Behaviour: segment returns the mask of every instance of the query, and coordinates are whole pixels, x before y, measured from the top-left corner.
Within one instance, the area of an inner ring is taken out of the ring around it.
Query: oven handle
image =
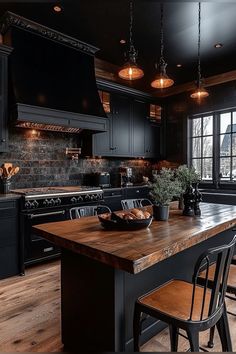
[[[61,210],[63,211],[58,211],[45,213],[37,214],[29,214],[28,217],[29,219],[33,219],[41,217],[54,215],[58,215],[62,214],[63,215],[65,214],[65,210]]]

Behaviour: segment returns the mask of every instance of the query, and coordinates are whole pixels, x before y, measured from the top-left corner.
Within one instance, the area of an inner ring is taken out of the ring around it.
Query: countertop
[[[21,198],[21,195],[16,194],[12,193],[7,193],[9,194],[0,194],[0,201],[15,200],[17,200]]]
[[[147,268],[173,255],[205,240],[219,233],[236,225],[236,206],[219,204],[201,203],[202,217],[191,217],[183,216],[181,210],[170,210],[170,217],[168,221],[154,221],[149,228],[136,231],[112,231],[104,230],[100,224],[97,217],[86,217],[79,219],[38,225],[34,227],[34,232],[59,246],[94,259],[116,268],[132,273],[138,273]]]

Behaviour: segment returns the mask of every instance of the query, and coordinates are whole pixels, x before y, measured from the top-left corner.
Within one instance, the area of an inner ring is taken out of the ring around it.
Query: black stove
[[[48,241],[36,235],[33,228],[36,224],[42,224],[52,222],[58,222],[70,219],[70,210],[72,207],[103,204],[103,190],[99,187],[75,186],[67,187],[51,187],[18,189],[11,191],[21,195],[20,217],[21,231],[21,272],[24,273],[25,266],[40,262],[41,261],[54,258],[60,256],[60,249],[56,246]]]
[[[31,210],[62,206],[88,203],[95,202],[103,200],[103,193],[102,189],[98,187],[78,186],[69,187],[50,187],[18,189],[11,191],[23,196],[22,210]]]

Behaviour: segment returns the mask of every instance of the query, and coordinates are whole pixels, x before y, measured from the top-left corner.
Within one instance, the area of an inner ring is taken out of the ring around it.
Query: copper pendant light
[[[159,65],[159,72],[151,83],[151,87],[160,89],[169,87],[173,85],[174,81],[167,75],[166,70],[167,64],[164,59],[164,31],[163,26],[164,10],[163,3],[160,4],[161,10],[161,20],[160,39],[160,57],[158,67]]]
[[[209,95],[209,94],[205,88],[203,87],[201,73],[201,62],[200,57],[201,33],[201,4],[199,1],[198,12],[198,73],[197,80],[196,89],[190,96],[191,98],[200,100],[202,98],[208,97]]]
[[[118,74],[120,78],[131,81],[134,80],[142,78],[144,74],[143,70],[138,66],[136,62],[137,58],[137,52],[135,49],[133,41],[133,1],[131,0],[130,3],[130,17],[129,38],[129,43],[128,60],[122,67],[119,71]]]

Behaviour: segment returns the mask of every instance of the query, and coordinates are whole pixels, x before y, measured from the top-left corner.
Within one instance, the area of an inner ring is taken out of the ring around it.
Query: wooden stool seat
[[[236,265],[232,264],[230,266],[228,278],[227,285],[227,291],[236,295]],[[214,280],[215,269],[216,267],[215,263],[209,267],[209,271],[208,276],[209,281],[213,282]],[[202,271],[199,276],[200,278],[204,278],[206,274],[206,271]]]
[[[193,288],[193,284],[180,280],[171,280],[170,282],[166,283],[157,289],[142,297],[138,299],[138,302],[143,305],[147,306],[165,314],[169,316],[184,320],[189,320],[190,312],[192,301]],[[200,319],[201,308],[202,304],[204,288],[200,286],[197,286],[196,290],[192,320],[196,320],[196,321]],[[211,294],[211,290],[207,289],[205,301],[204,312],[203,318],[207,318]]]
[[[185,330],[190,344],[191,351],[195,352],[199,352],[199,333],[214,328],[217,326],[222,346],[222,351],[232,352],[232,347],[226,309],[225,298],[229,271],[234,253],[234,249],[236,242],[236,234],[229,244],[209,249],[199,256],[196,262],[191,283],[184,280],[170,280],[157,288],[141,296],[136,300],[134,310],[133,328],[134,338],[134,351],[138,352],[140,348],[140,338],[142,335],[142,323],[145,318],[143,314],[150,316],[166,323],[169,325],[171,351],[174,352],[178,350],[178,338],[180,334],[179,329]],[[212,282],[209,278],[209,268],[211,268],[211,275],[215,269],[210,265],[216,262],[215,273]],[[202,275],[202,285],[200,282],[199,275],[204,266],[207,270]],[[231,273],[231,280],[235,279]],[[210,288],[209,283],[213,283]]]

